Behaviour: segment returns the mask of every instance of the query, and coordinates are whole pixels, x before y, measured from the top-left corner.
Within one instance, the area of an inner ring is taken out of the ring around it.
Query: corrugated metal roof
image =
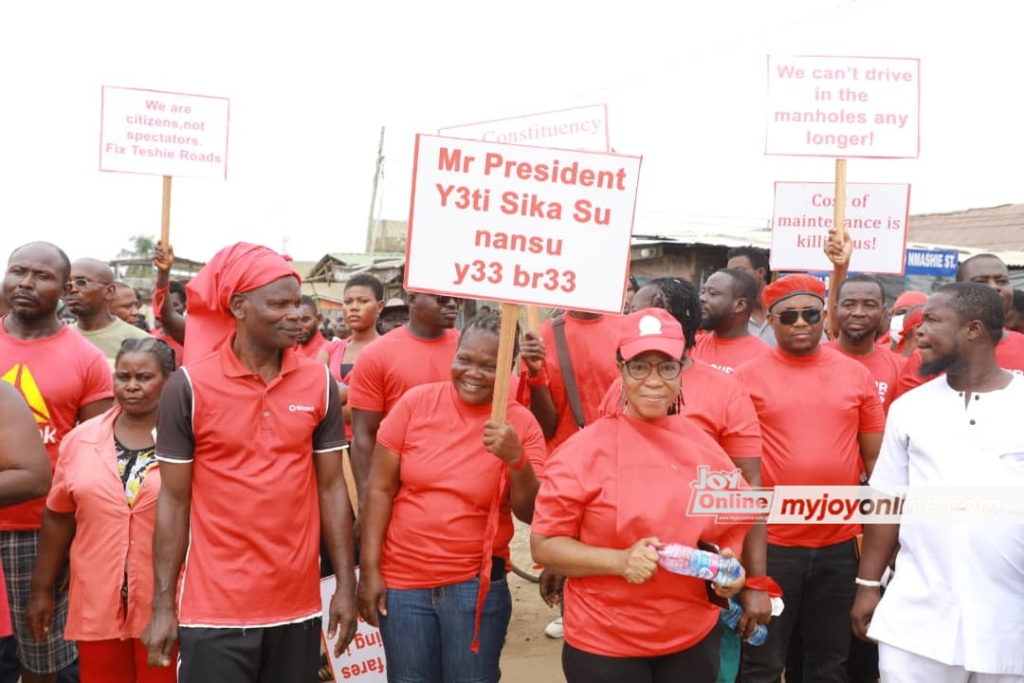
[[[942,244],[954,244],[974,249],[1012,253],[1024,250],[1024,204],[1008,204],[1000,206],[945,213],[915,215],[910,217],[909,228],[909,237],[912,241]]]

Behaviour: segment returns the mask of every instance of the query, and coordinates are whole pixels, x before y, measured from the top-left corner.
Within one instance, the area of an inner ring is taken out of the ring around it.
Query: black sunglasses
[[[435,295],[436,300],[438,304],[443,306],[449,303],[454,303],[459,305],[463,302],[461,298],[443,295]]]
[[[788,326],[794,325],[801,316],[803,320],[809,324],[815,324],[821,321],[823,311],[819,309],[809,308],[804,309],[791,309],[780,312],[776,316],[781,324]]]

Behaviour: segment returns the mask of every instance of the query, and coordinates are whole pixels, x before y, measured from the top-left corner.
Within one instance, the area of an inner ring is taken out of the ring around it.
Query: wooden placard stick
[[[834,264],[829,280],[827,307],[826,331],[830,339],[838,339],[839,332],[837,316],[838,296],[838,290],[848,272],[849,263]],[[845,242],[846,166],[846,159],[837,159],[835,170],[834,211],[833,224],[836,236],[840,243]]]
[[[499,370],[496,374],[493,394],[491,419],[504,423],[506,418],[507,407],[515,338],[519,316],[519,304],[504,303],[502,307],[500,340],[496,366]]]
[[[171,176],[163,176],[162,211],[160,244],[165,251],[167,250],[169,243],[170,215],[171,193]]]

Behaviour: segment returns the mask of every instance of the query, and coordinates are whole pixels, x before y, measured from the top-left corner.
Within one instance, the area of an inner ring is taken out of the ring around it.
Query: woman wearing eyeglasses
[[[670,418],[680,403],[680,377],[687,340],[680,323],[665,309],[643,309],[623,318],[617,351],[625,404],[624,411],[601,419],[570,438],[550,456],[535,507],[531,543],[535,560],[568,578],[565,587],[565,641],[561,663],[568,683],[715,681],[719,666],[719,608],[710,602],[704,581],[658,570],[658,551],[668,542],[695,547],[702,541],[718,544],[728,556],[738,552],[749,524],[690,514],[693,486],[700,478],[699,467],[706,466],[713,472],[734,468],[720,448],[692,422]],[[743,588],[744,577],[715,591],[721,597],[729,597]]]

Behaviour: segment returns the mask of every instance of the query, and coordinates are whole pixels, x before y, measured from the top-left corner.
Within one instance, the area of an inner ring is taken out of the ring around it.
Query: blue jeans
[[[507,579],[503,577],[492,582],[484,603],[479,635],[479,653],[470,650],[474,633],[478,578],[459,583],[432,589],[387,589],[387,616],[380,616],[380,629],[385,652],[388,683],[495,683],[500,679],[499,661],[511,616],[512,605]]]

